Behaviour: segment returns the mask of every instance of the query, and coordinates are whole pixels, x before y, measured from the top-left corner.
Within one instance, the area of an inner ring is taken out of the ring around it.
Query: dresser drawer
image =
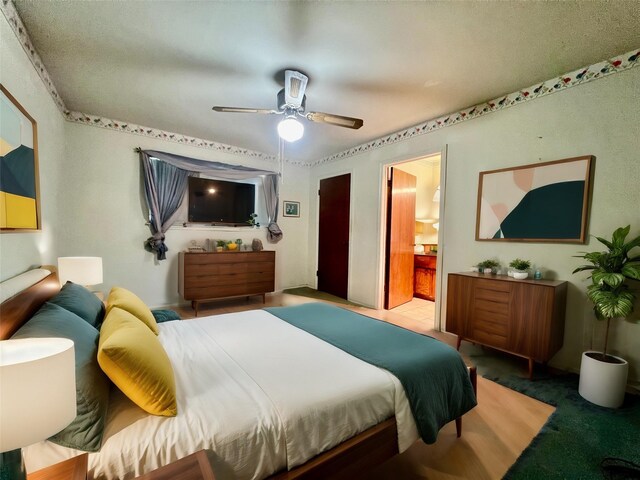
[[[193,287],[205,287],[229,285],[243,285],[268,281],[273,277],[273,271],[269,272],[253,273],[234,273],[217,275],[201,276],[185,276],[185,290],[188,290]]]
[[[414,255],[414,265],[417,269],[419,267],[423,268],[436,269],[437,256],[433,255]]]
[[[226,251],[228,252],[206,253],[193,253],[185,254],[184,257],[185,266],[188,266],[202,264],[209,264],[213,263],[218,264],[230,264],[260,262],[275,260],[275,251],[247,252],[242,252]]]
[[[245,273],[266,273],[273,274],[275,267],[275,263],[272,261],[260,262],[230,263],[212,264],[198,264],[190,265],[188,269],[185,272],[185,278],[196,277],[223,275]]]
[[[474,333],[472,339],[478,343],[500,349],[508,349],[508,336],[494,333],[483,330],[474,330]]]
[[[264,281],[264,282],[237,284],[232,284],[213,286],[194,286],[189,288],[185,288],[184,297],[187,300],[197,300],[214,299],[227,297],[260,294],[273,291],[274,285],[272,281]]]

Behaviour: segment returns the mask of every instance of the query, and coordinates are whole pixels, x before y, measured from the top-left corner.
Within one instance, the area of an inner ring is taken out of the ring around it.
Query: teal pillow
[[[55,304],[45,303],[28,322],[19,329],[11,338],[59,337],[71,339],[74,343],[75,359],[77,415],[70,425],[49,439],[53,442],[63,446],[90,452],[98,451],[101,445],[109,396],[110,382],[99,366],[97,360],[97,347],[99,332],[77,315]]]
[[[156,321],[156,323],[160,323],[169,321],[180,320],[180,315],[176,311],[168,309],[154,309],[156,310],[151,310],[151,312]]]
[[[105,314],[105,307],[102,301],[93,293],[86,288],[80,285],[68,281],[62,288],[59,293],[49,300],[49,302],[64,308],[75,314],[97,329],[99,329]]]

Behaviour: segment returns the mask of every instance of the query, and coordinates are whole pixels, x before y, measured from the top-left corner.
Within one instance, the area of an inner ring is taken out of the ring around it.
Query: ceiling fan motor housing
[[[285,98],[285,89],[283,88],[278,92],[277,97],[277,109],[280,111],[284,111],[286,106],[287,106]],[[306,95],[303,95],[302,101],[300,107],[292,107],[296,110],[301,113],[305,111],[306,105]]]

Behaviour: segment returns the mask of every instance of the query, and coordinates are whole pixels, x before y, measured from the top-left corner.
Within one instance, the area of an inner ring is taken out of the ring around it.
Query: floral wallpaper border
[[[64,115],[67,121],[128,133],[150,137],[173,142],[181,144],[219,151],[226,153],[241,155],[246,157],[259,159],[272,162],[277,160],[276,156],[244,148],[221,143],[180,134],[143,126],[127,122],[109,119],[104,117],[75,112],[65,111]]]
[[[582,68],[560,76],[489,101],[446,115],[436,118],[340,152],[325,157],[313,162],[307,162],[285,159],[288,164],[302,166],[314,166],[346,158],[402,141],[465,121],[548,95],[626,70],[640,65],[640,48]],[[34,46],[11,0],[0,0],[0,8],[56,104],[67,121],[165,140],[173,142],[273,162],[278,157],[266,153],[189,136],[79,112],[68,111]]]
[[[391,144],[475,118],[538,98],[545,96],[629,69],[640,65],[640,48],[609,59],[577,70],[489,101],[466,108],[457,112],[442,116],[357,146],[352,148],[323,158],[310,165],[318,165],[360,154]]]

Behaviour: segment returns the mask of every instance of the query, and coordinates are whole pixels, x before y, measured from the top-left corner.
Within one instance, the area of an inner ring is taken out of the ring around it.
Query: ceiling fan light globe
[[[288,142],[294,142],[298,140],[303,137],[304,131],[304,127],[302,123],[293,118],[286,118],[279,122],[277,129],[279,136],[284,140]]]

